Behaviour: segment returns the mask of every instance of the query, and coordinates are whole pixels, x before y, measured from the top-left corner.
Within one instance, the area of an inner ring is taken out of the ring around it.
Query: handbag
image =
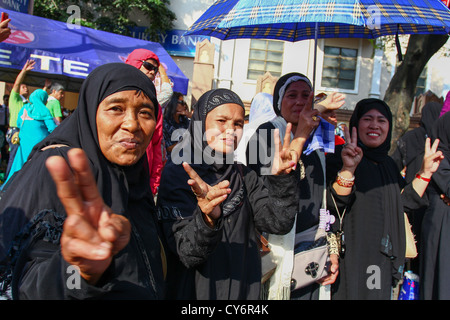
[[[294,265],[291,278],[291,291],[305,287],[328,275],[328,271],[330,262],[326,230],[322,223],[325,220],[324,215],[329,212],[326,209],[326,187],[325,185],[323,193],[322,209],[320,209],[320,217],[321,223],[310,228],[295,235],[294,254]],[[325,166],[323,154],[319,153],[322,163],[322,167],[325,171]],[[324,181],[326,181],[324,171]]]
[[[416,245],[415,237],[412,231],[412,228],[407,215],[408,214],[404,213],[405,228],[406,244],[405,257],[411,259],[417,257],[418,253]]]
[[[317,225],[295,235],[294,258],[294,265],[291,282],[291,290],[296,290],[307,286],[328,275],[328,267],[330,262],[326,235],[326,231]]]

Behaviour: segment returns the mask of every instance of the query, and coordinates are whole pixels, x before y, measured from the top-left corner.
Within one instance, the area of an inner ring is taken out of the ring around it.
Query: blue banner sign
[[[21,70],[27,59],[32,59],[36,61],[34,72],[59,75],[67,77],[84,79],[93,69],[102,64],[116,62],[124,62],[129,54],[136,48],[141,48],[150,50],[157,54],[161,62],[166,68],[168,76],[174,84],[173,90],[186,94],[189,80],[178,67],[175,62],[161,44],[137,39],[84,27],[73,28],[71,24],[29,15],[8,10],[4,10],[11,19],[10,25],[12,32],[9,38],[0,43],[0,67]]]
[[[194,35],[190,36],[182,36],[187,30],[181,30],[175,29],[159,35],[159,42],[171,56],[176,56],[191,57],[195,57],[196,44],[206,39],[210,40],[209,36]],[[135,27],[131,28],[132,33],[131,36],[140,39],[150,41],[148,33],[146,33],[146,27]]]
[[[29,1],[30,0],[0,0],[0,8],[11,10],[24,13],[28,13]]]

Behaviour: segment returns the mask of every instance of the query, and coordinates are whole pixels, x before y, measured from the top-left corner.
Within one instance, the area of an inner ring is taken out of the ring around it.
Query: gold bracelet
[[[329,254],[335,254],[339,256],[339,248],[337,238],[335,234],[331,232],[328,232],[326,238],[327,238],[328,248]]]

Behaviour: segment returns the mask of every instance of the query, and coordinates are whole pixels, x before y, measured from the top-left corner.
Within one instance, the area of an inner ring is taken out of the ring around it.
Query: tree
[[[427,34],[423,35],[418,34],[410,36],[406,52],[403,60],[399,66],[390,82],[385,94],[384,100],[391,108],[394,120],[393,127],[391,152],[395,150],[396,142],[407,130],[409,126],[410,120],[409,116],[414,97],[417,82],[421,73],[429,60],[448,40],[449,35],[435,35]]]
[[[136,26],[136,23],[129,18],[131,12],[138,11],[145,15],[148,19],[147,23],[148,27],[147,31],[152,41],[158,41],[158,34],[165,32],[173,28],[173,22],[176,18],[175,14],[167,8],[171,0],[96,0],[75,2],[68,0],[38,0],[34,2],[34,14],[40,16],[51,19],[66,22],[73,13],[67,10],[70,5],[76,5],[80,10],[80,17],[79,21],[81,25],[96,29],[129,36],[131,33],[130,27]]]

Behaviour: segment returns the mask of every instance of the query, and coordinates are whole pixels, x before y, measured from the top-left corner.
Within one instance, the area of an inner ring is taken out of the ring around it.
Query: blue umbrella
[[[450,30],[450,10],[439,0],[269,0],[218,0],[189,28],[185,35],[197,34],[216,37],[222,40],[248,38],[274,39],[288,41],[298,41],[308,39],[316,39],[316,50],[318,38],[375,38],[386,35],[411,34],[448,34]],[[314,81],[316,66],[316,51],[314,57]]]
[[[230,0],[226,1],[218,0],[191,26],[185,34],[198,34],[212,36],[223,40],[243,38],[255,38],[274,39],[288,41],[296,41],[315,38],[316,30],[318,38],[376,38],[384,35],[405,34],[448,34],[450,29],[450,10],[439,0],[312,0]]]

